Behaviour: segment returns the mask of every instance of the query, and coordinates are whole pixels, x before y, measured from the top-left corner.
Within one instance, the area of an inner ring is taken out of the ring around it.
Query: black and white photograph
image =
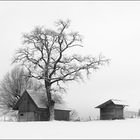
[[[0,139],[6,138],[7,139],[140,139],[140,47],[140,1],[0,1]]]

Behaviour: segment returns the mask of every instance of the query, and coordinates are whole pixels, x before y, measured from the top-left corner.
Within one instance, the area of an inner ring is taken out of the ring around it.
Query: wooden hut
[[[18,110],[18,121],[48,121],[49,119],[49,110],[47,106],[46,97],[45,93],[43,92],[37,92],[29,90],[25,90],[22,95],[17,102],[13,108],[14,110]],[[55,103],[54,108],[54,119],[57,120],[63,120],[68,121],[69,119],[70,114],[70,110],[67,106],[66,108],[66,104],[61,104]]]
[[[45,94],[41,93],[36,93],[32,91],[24,91],[22,95],[19,99],[15,105],[13,109],[16,110],[18,110],[18,121],[48,121],[49,113],[49,112],[45,99],[46,101],[46,97]]]
[[[55,104],[54,107],[54,116],[55,120],[58,120],[69,121],[70,117],[70,113],[71,109],[69,107],[68,108],[66,104]]]
[[[124,119],[123,110],[126,105],[127,107],[126,103],[123,102],[119,100],[113,99],[111,99],[107,101],[96,107],[94,108],[100,108],[100,119],[103,120],[109,120],[120,119]]]

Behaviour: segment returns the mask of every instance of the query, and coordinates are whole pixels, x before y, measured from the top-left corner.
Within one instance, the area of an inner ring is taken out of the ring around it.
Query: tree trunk
[[[54,101],[52,100],[51,91],[51,86],[49,82],[45,80],[45,85],[47,97],[48,104],[49,112],[49,120],[54,120]]]

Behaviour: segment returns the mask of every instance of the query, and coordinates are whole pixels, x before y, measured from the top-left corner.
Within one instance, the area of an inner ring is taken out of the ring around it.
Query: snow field
[[[97,120],[99,121],[79,122],[67,122],[61,121],[41,122],[0,122],[0,138],[12,138],[16,139],[21,138],[46,138],[52,139],[56,138],[59,139],[74,138],[79,138],[84,139],[89,138],[93,139],[96,138],[105,138],[103,139],[110,138],[132,138],[140,138],[140,119],[128,119],[124,120],[119,120],[103,121]]]

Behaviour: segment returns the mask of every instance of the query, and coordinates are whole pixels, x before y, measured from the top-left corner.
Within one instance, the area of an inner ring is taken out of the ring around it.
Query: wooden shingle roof
[[[46,96],[44,92],[38,92],[30,90],[27,91],[30,96],[38,108],[47,108],[47,100]]]

